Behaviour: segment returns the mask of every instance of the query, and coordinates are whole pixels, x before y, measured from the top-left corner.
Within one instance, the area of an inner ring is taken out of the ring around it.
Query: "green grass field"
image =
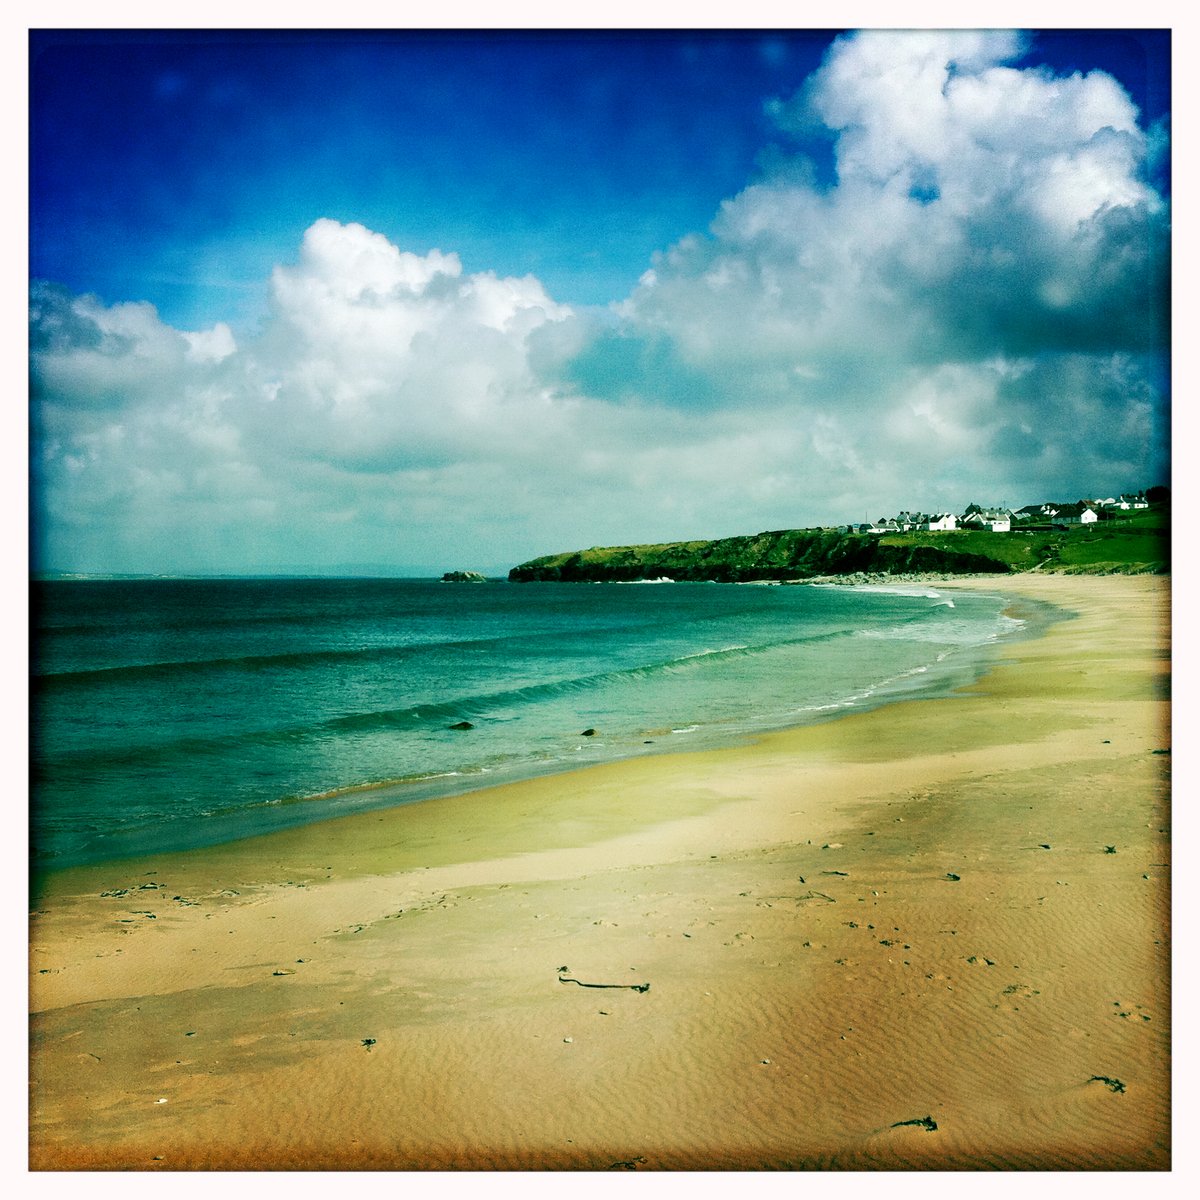
[[[922,545],[979,554],[1008,564],[1014,572],[1038,569],[1070,573],[1111,573],[1164,572],[1170,568],[1170,520],[1168,511],[1156,510],[1133,513],[1115,520],[1054,530],[1021,531],[1019,527],[1008,533],[967,530],[936,532],[913,532],[883,536],[881,542],[898,546]]]

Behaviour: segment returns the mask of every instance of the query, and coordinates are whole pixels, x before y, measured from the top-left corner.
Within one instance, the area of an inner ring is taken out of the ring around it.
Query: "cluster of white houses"
[[[904,511],[894,517],[847,527],[848,532],[880,534],[913,530],[937,531],[967,529],[1008,532],[1015,528],[1054,525],[1089,524],[1116,513],[1149,508],[1144,492],[1100,499],[1090,499],[1068,504],[1046,503],[1026,506],[1016,511],[1006,508],[985,508],[972,504],[960,515],[945,512],[929,514]]]

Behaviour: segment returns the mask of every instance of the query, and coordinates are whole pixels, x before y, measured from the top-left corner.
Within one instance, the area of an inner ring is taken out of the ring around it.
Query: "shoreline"
[[[1076,611],[1035,638],[1006,642],[983,677],[951,697],[900,700],[830,721],[756,736],[753,744],[635,758],[334,820],[195,851],[63,869],[43,876],[31,933],[33,1079],[31,1163],[35,1169],[374,1168],[397,1169],[658,1169],[1055,1167],[1160,1170],[1170,1166],[1169,1062],[1168,577],[1019,576],[936,585],[1009,590]],[[559,982],[560,964],[578,981],[623,985],[597,992]]]
[[[319,829],[336,830],[336,840],[357,845],[356,833],[370,838],[373,824],[400,810],[429,804],[450,805],[481,797],[483,808],[491,807],[488,797],[533,785],[536,795],[547,789],[555,795],[562,780],[609,768],[621,769],[625,765],[753,749],[778,737],[903,705],[963,696],[1001,661],[1005,648],[1043,636],[1048,628],[1075,615],[1070,610],[1033,596],[1007,598],[1006,616],[1015,608],[1024,628],[994,642],[975,645],[966,663],[954,663],[931,683],[923,677],[908,681],[902,690],[891,691],[883,684],[870,700],[854,702],[825,711],[811,710],[803,721],[713,732],[711,741],[698,745],[661,743],[652,751],[638,749],[590,762],[554,762],[535,772],[487,782],[484,775],[458,786],[397,799],[406,789],[389,782],[356,785],[343,791],[377,795],[378,803],[344,813],[304,819],[273,828],[183,847],[168,845],[159,853],[135,852],[62,864],[42,861],[31,865],[31,894],[35,900],[44,879],[93,870],[114,878],[125,868],[137,874],[139,865],[166,857],[202,861],[207,854],[221,856],[223,852],[251,860],[272,853],[272,840],[277,838],[281,846],[319,836]],[[942,578],[940,585],[949,592],[957,588],[1003,594],[991,586],[992,576]],[[935,585],[930,577],[900,579],[897,588]],[[636,821],[645,814],[626,814]],[[291,802],[303,807],[304,799]]]
[[[140,860],[150,853],[187,854],[356,816],[364,816],[404,806],[445,800],[542,778],[568,775],[595,767],[647,757],[687,754],[754,744],[764,736],[831,721],[904,701],[951,696],[989,671],[999,650],[1006,644],[1039,636],[1044,628],[1071,615],[1047,602],[1017,596],[1003,612],[1021,622],[1021,629],[975,645],[913,672],[872,683],[864,691],[827,705],[724,724],[718,722],[679,730],[649,729],[611,743],[601,736],[586,747],[588,755],[578,758],[566,756],[542,763],[532,759],[496,768],[451,770],[399,779],[357,782],[312,795],[288,795],[208,816],[189,830],[167,827],[109,831],[104,836],[107,846],[94,842],[82,848],[31,859],[30,870],[35,879],[84,866]],[[865,576],[836,584],[843,589],[925,595],[936,585],[951,590],[958,585],[1004,598],[1004,589],[989,586],[995,576],[956,577],[938,580],[924,575],[896,577],[887,587]],[[347,804],[341,812],[330,806],[334,801]],[[817,587],[834,585],[818,581]]]

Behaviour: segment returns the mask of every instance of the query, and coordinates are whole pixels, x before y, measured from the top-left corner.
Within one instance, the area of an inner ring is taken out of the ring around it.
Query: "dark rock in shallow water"
[[[452,730],[471,730],[475,728],[471,722],[464,720],[449,726],[448,728]]]
[[[596,735],[597,731],[593,728],[588,728],[581,732],[580,736],[587,737],[591,737]]]

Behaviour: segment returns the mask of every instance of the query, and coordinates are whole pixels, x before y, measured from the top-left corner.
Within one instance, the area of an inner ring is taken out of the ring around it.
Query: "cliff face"
[[[1006,563],[977,553],[923,545],[886,545],[876,537],[825,530],[785,530],[713,540],[638,546],[599,548],[540,557],[513,568],[508,577],[515,582],[614,582],[667,577],[678,581],[736,581],[800,579],[860,572],[892,574],[929,573],[1006,573],[1011,569]]]

